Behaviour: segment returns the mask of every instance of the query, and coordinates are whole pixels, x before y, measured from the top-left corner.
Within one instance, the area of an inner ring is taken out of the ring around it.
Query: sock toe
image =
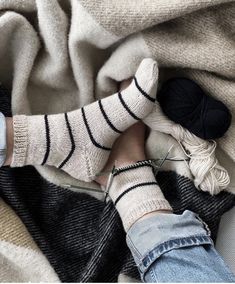
[[[144,59],[143,59],[139,66],[134,78],[134,83],[136,84],[137,88],[139,88],[154,100],[156,99],[157,86],[158,76],[158,66],[156,61],[151,58],[146,58]]]

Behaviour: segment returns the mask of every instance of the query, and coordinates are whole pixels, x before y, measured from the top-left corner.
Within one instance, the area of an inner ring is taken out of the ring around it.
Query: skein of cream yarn
[[[204,140],[196,136],[180,125],[175,123],[167,118],[163,113],[160,106],[158,102],[156,102],[156,105],[153,111],[144,119],[144,123],[150,127],[151,129],[172,135],[179,143],[187,156],[190,158],[189,163],[189,167],[194,177],[194,183],[197,188],[203,191],[208,192],[212,195],[216,195],[223,190],[226,189],[230,182],[230,179],[228,173],[219,163],[215,155],[216,143],[215,141],[210,141]]]

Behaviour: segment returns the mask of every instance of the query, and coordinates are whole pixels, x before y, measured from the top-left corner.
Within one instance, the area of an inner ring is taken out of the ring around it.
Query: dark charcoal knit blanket
[[[139,279],[137,270],[130,252],[126,245],[124,231],[119,217],[116,210],[111,202],[106,204],[86,194],[77,193],[51,184],[42,178],[33,167],[13,169],[6,167],[0,170],[0,261],[0,281],[10,281],[21,282],[32,281],[37,282],[42,281],[83,282],[116,282],[123,275]],[[173,172],[160,172],[157,176],[157,180],[165,196],[171,204],[175,213],[182,213],[186,208],[195,212],[207,223],[211,230],[213,240],[215,240],[221,215],[235,205],[235,198],[232,194],[223,192],[216,196],[211,196],[207,193],[199,192],[190,180]],[[0,107],[6,115],[10,115],[9,108],[9,98],[0,93]]]

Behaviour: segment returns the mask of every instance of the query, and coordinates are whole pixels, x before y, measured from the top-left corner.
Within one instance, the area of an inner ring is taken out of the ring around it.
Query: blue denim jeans
[[[147,282],[235,282],[235,277],[224,262],[220,255],[216,251],[212,240],[210,237],[210,232],[206,224],[199,218],[197,214],[187,210],[181,215],[159,213],[155,215],[137,222],[131,227],[127,234],[127,243],[132,253],[140,273],[142,281]]]

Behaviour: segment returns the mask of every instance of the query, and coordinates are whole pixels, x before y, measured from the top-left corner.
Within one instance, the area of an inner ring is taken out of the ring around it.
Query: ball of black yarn
[[[172,78],[164,83],[161,89],[158,93],[157,98],[164,113],[173,121],[181,125],[197,136],[203,139],[214,139],[222,137],[229,127],[231,123],[231,114],[228,108],[221,102],[205,94],[201,87],[192,80],[185,78]]]

